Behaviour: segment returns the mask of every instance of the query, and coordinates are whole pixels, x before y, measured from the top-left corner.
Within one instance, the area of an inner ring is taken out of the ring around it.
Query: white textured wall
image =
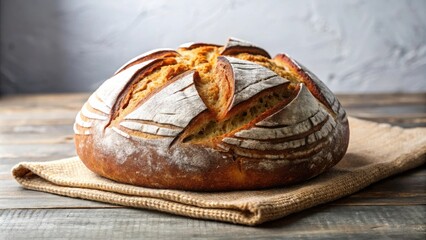
[[[266,48],[272,55],[284,51],[306,65],[336,92],[343,93],[388,92],[426,92],[426,0],[385,0],[363,1],[359,0],[295,1],[236,1],[215,1],[187,0],[183,1],[149,0],[145,1],[89,0],[1,0],[1,73],[0,92],[90,91],[94,89],[128,59],[142,52],[158,47],[175,47],[186,41],[199,41],[224,43],[229,35],[248,40]]]

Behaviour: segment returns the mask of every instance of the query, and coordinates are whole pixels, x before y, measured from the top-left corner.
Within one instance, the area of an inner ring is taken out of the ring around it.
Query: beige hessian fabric
[[[140,208],[152,209],[196,218],[209,219],[249,225],[254,225],[280,218],[299,211],[346,196],[382,179],[426,163],[426,128],[407,129],[350,118],[351,138],[347,154],[339,164],[327,172],[315,178],[300,184],[281,188],[257,191],[244,191],[207,193],[152,189],[117,183],[103,178],[96,175],[86,168],[76,157],[49,162],[23,162],[14,167],[13,174],[17,181],[25,188],[52,193],[60,195]]]

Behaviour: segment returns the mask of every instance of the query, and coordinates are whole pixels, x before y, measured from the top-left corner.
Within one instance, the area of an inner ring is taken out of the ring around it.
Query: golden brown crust
[[[286,67],[294,74],[299,77],[300,81],[301,81],[306,85],[313,95],[317,97],[319,101],[329,108],[330,109],[332,108],[323,95],[320,89],[317,84],[316,85],[310,76],[301,68],[296,64],[297,63],[285,54],[279,54],[274,57],[274,60],[282,64],[282,66]]]
[[[345,111],[330,90],[310,72],[294,60],[284,54],[271,59],[266,51],[249,43],[236,39],[230,39],[224,47],[218,45],[199,43],[186,44],[177,50],[158,50],[143,54],[123,66],[112,78],[107,80],[89,99],[77,116],[74,128],[77,154],[89,169],[102,176],[121,182],[148,187],[204,191],[216,191],[266,188],[303,181],[319,174],[336,164],[345,154],[349,139],[349,129]]]

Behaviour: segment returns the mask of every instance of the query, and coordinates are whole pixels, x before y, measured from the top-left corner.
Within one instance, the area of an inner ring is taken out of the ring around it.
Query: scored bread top
[[[161,140],[168,149],[177,144],[182,147],[186,144],[203,146],[244,157],[270,159],[289,159],[303,156],[309,151],[299,152],[295,150],[309,147],[310,151],[321,152],[321,144],[326,144],[322,139],[329,138],[335,130],[338,122],[347,121],[345,112],[332,92],[313,74],[299,63],[285,54],[280,54],[273,58],[263,49],[252,44],[235,38],[230,38],[225,46],[205,43],[190,43],[181,45],[179,49],[158,49],[139,55],[118,69],[114,76],[104,82],[92,95],[77,115],[74,130],[77,135],[102,134],[106,129],[110,129],[126,139],[146,139]],[[98,128],[94,128],[95,122]]]

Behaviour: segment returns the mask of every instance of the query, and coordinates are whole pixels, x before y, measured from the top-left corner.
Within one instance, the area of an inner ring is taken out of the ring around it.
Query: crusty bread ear
[[[231,57],[222,56],[218,57],[218,61],[216,66],[216,70],[218,79],[225,79],[230,82],[231,88],[230,87],[231,95],[224,106],[224,110],[219,115],[219,119],[222,119],[230,109],[234,108],[238,104],[248,100],[258,93],[273,87],[287,83],[290,81],[279,76],[274,72],[262,66],[252,62],[246,61]]]
[[[152,51],[141,55],[127,63],[93,93],[77,115],[74,127],[77,154],[89,169],[103,176],[116,181],[150,187],[205,191],[255,189],[278,186],[302,181],[318,175],[334,165],[344,156],[348,145],[349,129],[346,114],[336,97],[315,75],[287,55],[281,54],[271,59],[266,51],[249,43],[231,38],[225,46],[202,43],[192,43],[181,46],[177,51],[166,49]]]
[[[114,74],[116,74],[134,65],[144,62],[154,59],[157,59],[167,57],[173,57],[180,56],[178,55],[180,54],[173,49],[163,48],[161,49],[155,49],[145,53],[143,53],[137,56],[130,60],[119,68]]]
[[[322,103],[329,109],[339,116],[342,120],[346,119],[346,114],[338,100],[328,87],[314,74],[301,64],[286,54],[282,53],[284,54],[279,54],[274,57],[275,62],[281,66],[285,67],[287,69],[300,79],[300,81],[304,83],[312,94]]]
[[[201,43],[193,42],[190,42],[182,44],[179,46],[179,48],[187,50],[191,50],[196,48],[209,46],[212,47],[221,47],[221,45],[208,43]]]
[[[239,53],[248,53],[256,55],[261,55],[268,58],[271,58],[268,52],[261,48],[254,45],[253,44],[246,41],[235,38],[229,38],[227,43],[221,53],[221,55],[235,55]]]

